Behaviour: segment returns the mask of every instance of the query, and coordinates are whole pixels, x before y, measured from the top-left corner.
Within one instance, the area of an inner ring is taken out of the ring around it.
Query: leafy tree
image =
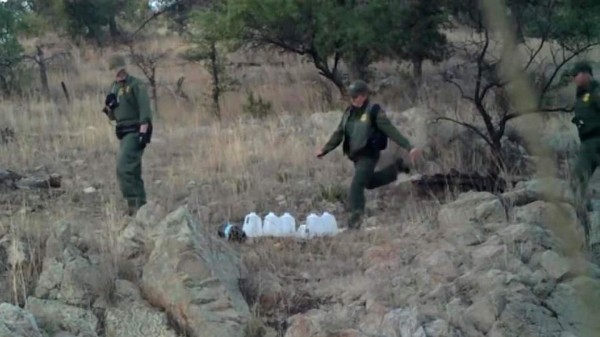
[[[388,1],[374,2],[373,6],[380,6],[379,15],[373,19],[372,23],[378,25],[376,30],[379,37],[381,53],[385,56],[399,60],[411,62],[413,67],[413,77],[419,82],[422,76],[422,65],[425,60],[429,60],[435,63],[442,61],[449,55],[449,42],[441,29],[448,26],[449,17],[442,2],[434,0],[401,0],[399,1]]]
[[[0,91],[4,93],[9,93],[11,90],[11,82],[16,78],[15,67],[18,65],[22,58],[23,49],[17,38],[18,12],[16,9],[9,7],[10,3],[0,3]]]
[[[439,62],[445,55],[446,38],[439,32],[447,17],[435,1],[391,0],[374,1],[336,0],[222,0],[224,17],[222,30],[229,33],[229,38],[237,39],[245,45],[256,48],[273,48],[303,56],[313,63],[321,75],[334,83],[343,95],[345,92],[345,77],[341,70],[341,64],[346,65],[351,77],[369,80],[369,67],[373,62],[386,58],[391,58],[411,61],[415,66],[415,74],[420,77],[422,61],[429,59]]]
[[[222,26],[219,21],[223,15],[213,15],[223,9],[215,5],[201,10],[194,11],[192,24],[188,28],[188,36],[193,45],[183,56],[187,60],[203,62],[212,79],[212,88],[211,92],[212,108],[213,114],[220,119],[221,117],[220,102],[222,94],[233,87],[234,81],[227,75],[226,68],[226,60],[224,56],[231,46],[223,43],[223,34],[218,27]]]

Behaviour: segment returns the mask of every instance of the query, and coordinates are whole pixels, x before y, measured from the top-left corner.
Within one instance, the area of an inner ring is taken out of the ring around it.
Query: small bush
[[[247,92],[246,102],[242,108],[245,113],[255,118],[265,118],[273,113],[272,103],[263,99],[260,95],[255,96],[253,92]]]

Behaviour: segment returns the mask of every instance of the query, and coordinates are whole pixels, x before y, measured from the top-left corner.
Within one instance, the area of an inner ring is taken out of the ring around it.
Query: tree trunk
[[[45,97],[49,97],[49,87],[46,62],[43,49],[41,46],[36,46],[36,63],[38,64],[40,75],[40,79],[42,87],[42,92]]]
[[[371,78],[370,73],[368,69],[368,63],[362,58],[354,58],[349,65],[349,69],[351,78],[355,80],[362,80],[368,82]]]
[[[422,74],[423,60],[420,58],[414,58],[412,61],[413,78],[416,83],[420,85],[422,78]]]
[[[151,75],[149,79],[152,91],[152,96],[154,112],[158,119],[159,115],[160,116],[158,108],[158,98],[156,80],[156,68],[154,65],[151,69]]]
[[[218,56],[217,52],[216,43],[212,40],[210,47],[210,52],[209,54],[213,88],[212,87],[213,110],[218,119],[221,119],[220,108],[220,94],[221,96],[220,85],[221,87],[218,65]]]
[[[117,44],[117,40],[120,34],[119,33],[118,27],[114,16],[111,16],[109,20],[109,30],[110,34],[113,44]]]

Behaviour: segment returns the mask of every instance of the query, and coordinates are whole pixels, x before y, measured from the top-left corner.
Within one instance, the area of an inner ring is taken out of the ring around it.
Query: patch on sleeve
[[[587,93],[582,97],[582,101],[586,103],[589,102],[590,98],[590,94],[588,93]]]

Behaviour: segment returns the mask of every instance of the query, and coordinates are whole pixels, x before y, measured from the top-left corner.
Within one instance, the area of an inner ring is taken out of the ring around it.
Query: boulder
[[[509,205],[518,207],[538,201],[574,204],[574,196],[571,188],[568,182],[566,181],[554,178],[542,178],[519,183],[514,190],[503,194],[501,198]]]
[[[551,311],[541,306],[525,301],[516,301],[508,304],[498,319],[494,324],[488,334],[491,337],[518,337],[523,336],[556,337],[561,337],[563,329]]]
[[[288,319],[288,323],[289,327],[285,333],[285,337],[326,337],[327,335],[323,330],[320,323],[323,319],[325,313],[319,310],[311,310],[307,312],[308,313],[295,315]]]
[[[565,258],[561,256],[554,251],[548,250],[542,254],[540,263],[549,276],[556,280],[559,280],[570,271],[570,262]]]
[[[597,332],[600,331],[600,323],[597,318],[597,315],[600,311],[600,280],[593,279],[586,276],[582,276],[565,283],[558,284],[546,302],[547,306],[555,312],[559,321],[565,330],[579,336],[585,337],[590,336],[597,336]]]
[[[106,336],[115,337],[148,337],[152,336],[169,337],[177,337],[177,333],[169,328],[168,320],[165,313],[157,310],[142,302],[134,302],[132,303],[122,304],[115,307],[111,307],[106,310],[104,326]]]
[[[60,285],[62,281],[64,265],[55,258],[52,257],[44,259],[42,273],[41,273],[35,289],[35,297],[43,299],[56,299],[60,290]]]
[[[151,238],[155,243],[149,259],[143,269],[142,288],[145,296],[152,305],[166,310],[178,327],[193,337],[226,337],[243,336],[243,328],[250,316],[250,311],[239,289],[239,280],[244,277],[240,259],[232,249],[220,240],[215,239],[211,240],[208,233],[201,233],[199,226],[186,209],[182,207],[167,216],[152,233]]]
[[[485,192],[468,192],[460,195],[456,201],[443,205],[438,214],[438,221],[441,228],[445,229],[472,223],[477,225],[488,222],[506,222],[506,213],[504,207],[499,199],[491,193]]]
[[[365,324],[365,321],[361,326],[361,330],[368,335],[379,335],[393,337],[402,337],[406,336],[413,337],[426,337],[425,330],[421,323],[418,310],[415,308],[400,308],[389,311],[385,314],[381,313],[378,319],[373,319],[370,324]]]
[[[46,331],[59,331],[64,330],[78,337],[98,337],[96,333],[98,325],[98,320],[94,314],[90,311],[79,307],[73,306],[54,300],[45,300],[29,297],[27,301],[26,309],[32,313],[41,328]]]
[[[78,249],[73,246],[68,246],[65,250],[63,255],[64,267],[62,274],[62,278],[58,295],[56,299],[60,300],[65,303],[77,306],[90,307],[97,295],[94,291],[98,286],[97,282],[104,280],[97,267],[92,265],[88,259],[84,257]],[[59,271],[55,271],[57,275]]]
[[[18,307],[8,303],[0,303],[0,336],[5,337],[42,337],[37,324],[32,314]]]

